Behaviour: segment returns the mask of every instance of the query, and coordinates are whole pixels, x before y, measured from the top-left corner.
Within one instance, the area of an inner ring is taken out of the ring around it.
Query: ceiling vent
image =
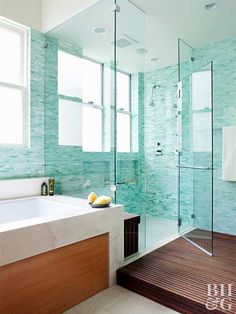
[[[121,36],[120,38],[116,40],[116,43],[117,47],[121,48],[122,49],[128,47],[132,45],[136,45],[136,47],[139,43],[139,42],[130,36],[126,34],[122,34],[122,38]],[[114,42],[111,43],[114,45]]]
[[[127,39],[123,37],[117,40],[116,41],[116,46],[123,49],[124,48],[125,48],[132,45],[133,43]],[[114,42],[113,43],[114,45]]]

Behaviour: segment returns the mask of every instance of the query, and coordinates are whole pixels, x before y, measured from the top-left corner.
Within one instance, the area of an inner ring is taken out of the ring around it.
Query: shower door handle
[[[212,168],[210,167],[204,167],[192,166],[178,165],[175,167],[182,169],[192,169],[207,170],[212,170]]]

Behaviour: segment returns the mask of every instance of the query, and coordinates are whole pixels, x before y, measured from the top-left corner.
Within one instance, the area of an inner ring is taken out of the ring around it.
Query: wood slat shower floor
[[[131,263],[125,266],[117,271],[117,283],[121,286],[133,291],[155,301],[175,310],[181,313],[211,313],[213,312],[206,309],[207,295],[207,284],[233,284],[231,300],[226,299],[224,303],[225,309],[222,309],[219,304],[213,313],[236,313],[236,237],[218,233],[214,233],[214,256],[212,257],[203,252],[184,239],[179,238]],[[230,300],[231,306],[231,310],[226,310]]]

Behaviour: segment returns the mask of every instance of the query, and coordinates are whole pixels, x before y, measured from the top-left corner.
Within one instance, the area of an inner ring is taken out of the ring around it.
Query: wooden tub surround
[[[226,313],[231,314],[236,313],[236,236],[214,233],[214,254],[213,258],[191,244],[183,238],[179,238],[133,262],[121,268],[117,272],[117,283],[122,286],[175,310],[181,313],[190,314],[194,314],[215,313],[213,314]],[[217,284],[217,291],[220,292],[220,284],[224,284],[227,293],[227,284],[232,284],[232,293],[231,300],[226,299],[224,304],[225,308],[218,305],[216,309],[211,311],[206,308],[208,287],[207,284]],[[226,310],[229,303],[231,304],[231,310]]]
[[[95,294],[103,290],[109,286],[109,241],[108,232],[101,235],[91,238],[44,253],[0,267],[0,314],[30,314],[45,313],[59,314],[76,305]]]

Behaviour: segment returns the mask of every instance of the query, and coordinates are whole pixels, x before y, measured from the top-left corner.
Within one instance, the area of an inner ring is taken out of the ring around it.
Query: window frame
[[[88,152],[95,153],[104,152],[104,126],[105,114],[104,109],[105,111],[104,104],[104,64],[93,59],[74,52],[68,52],[68,50],[67,49],[63,49],[63,47],[59,47],[58,50],[58,54],[61,50],[61,52],[83,59],[84,59],[97,64],[100,65],[101,90],[100,105],[92,104],[88,102],[85,102],[78,97],[69,96],[67,95],[59,94],[58,90],[57,89],[58,100],[62,99],[66,100],[71,101],[78,104],[80,106],[85,106],[96,109],[100,109],[101,111],[102,122],[101,135],[102,144],[101,151],[84,151],[83,148],[83,144],[82,142],[82,152]],[[60,145],[59,142],[59,137],[58,139],[58,145],[60,146],[77,147],[81,147],[81,146],[69,145]]]
[[[16,90],[20,90],[22,96],[23,118],[23,139],[22,143],[0,143],[0,148],[29,148],[30,144],[30,133],[29,128],[30,124],[29,113],[29,98],[30,100],[29,91],[29,84],[30,76],[29,72],[30,66],[29,68],[30,58],[29,45],[30,31],[29,27],[19,24],[1,16],[0,17],[0,28],[6,29],[12,32],[18,33],[20,35],[21,41],[20,39],[21,44],[20,48],[21,60],[20,65],[21,63],[21,67],[22,79],[21,84],[17,84],[1,81],[0,82],[0,87],[5,87]]]

